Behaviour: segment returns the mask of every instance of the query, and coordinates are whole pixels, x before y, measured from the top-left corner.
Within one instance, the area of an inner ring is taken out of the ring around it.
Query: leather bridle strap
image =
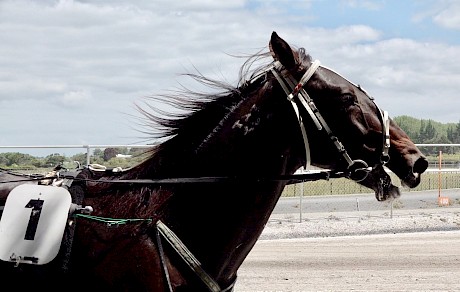
[[[164,274],[165,279],[168,289],[168,291],[173,292],[173,290],[168,270],[165,259],[164,252],[160,236],[159,229],[157,228],[156,227],[155,232],[156,244],[158,251],[160,259],[160,263]]]
[[[161,220],[158,220],[156,224],[157,230],[174,249],[179,255],[182,259],[202,281],[205,284],[209,291],[216,292],[222,292],[231,291],[236,281],[235,281],[227,288],[222,290],[217,282],[202,268],[201,264],[183,243],[176,235],[173,231],[168,228]],[[167,269],[164,274],[168,275]],[[171,287],[170,281],[167,286]],[[168,280],[170,276],[166,276]],[[166,268],[164,265],[164,269]]]
[[[383,144],[382,151],[380,159],[381,164],[384,165],[390,160],[389,152],[390,144],[390,121],[388,111],[382,111],[375,102],[373,97],[368,94],[366,90],[365,90],[358,84],[352,82],[337,72],[332,69],[322,66],[326,69],[340,76],[346,80],[351,84],[356,87],[360,90],[372,101],[373,101],[378,111],[380,119],[382,124],[383,140]]]
[[[380,160],[383,166],[384,165],[390,160],[389,152],[390,144],[390,132],[389,134],[390,128],[390,121],[388,111],[383,111],[383,112],[379,110],[382,116],[382,125],[384,129],[384,135],[383,148]]]
[[[306,170],[310,168],[311,159],[310,154],[308,138],[304,124],[297,105],[293,99],[288,97],[288,99],[291,103],[296,114],[298,120],[302,135],[304,144],[305,152],[305,162],[304,169]],[[290,95],[290,91],[277,71],[273,66],[271,69],[270,69],[280,85],[288,96]],[[309,116],[314,116],[312,112]]]

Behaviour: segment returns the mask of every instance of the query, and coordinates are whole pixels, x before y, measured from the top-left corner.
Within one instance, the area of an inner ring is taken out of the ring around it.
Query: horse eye
[[[345,106],[350,106],[354,105],[356,101],[356,97],[354,95],[350,94],[343,94],[341,98]]]

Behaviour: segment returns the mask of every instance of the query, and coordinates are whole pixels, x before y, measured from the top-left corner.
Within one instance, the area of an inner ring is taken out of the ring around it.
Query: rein
[[[283,175],[268,177],[249,176],[239,177],[190,177],[174,178],[152,179],[116,179],[112,180],[80,178],[73,176],[69,176],[64,173],[51,176],[42,176],[13,173],[6,171],[6,173],[25,178],[26,179],[21,179],[4,181],[0,181],[0,184],[21,182],[50,180],[57,179],[71,179],[74,181],[79,181],[116,184],[130,184],[153,185],[172,185],[179,184],[202,183],[238,183],[259,182],[259,183],[271,181],[287,181],[287,184],[293,184],[318,180],[328,180],[331,178],[347,177],[347,173],[331,171],[326,171],[310,172],[301,174]],[[121,174],[118,172],[114,172],[114,174]]]

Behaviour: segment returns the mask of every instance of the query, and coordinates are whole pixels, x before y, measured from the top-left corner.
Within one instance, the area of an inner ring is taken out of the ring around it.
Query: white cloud
[[[90,93],[82,90],[78,90],[80,91],[71,91],[64,94],[61,99],[57,100],[65,106],[70,106],[72,107],[88,105],[92,98]]]
[[[441,44],[425,43],[407,39],[389,39],[367,44],[349,44],[328,53],[334,57],[330,62],[330,66],[336,69],[354,82],[361,84],[369,93],[375,97],[378,104],[389,111],[392,116],[409,115],[420,118],[429,118],[443,122],[456,122],[459,118],[459,112],[455,110],[460,104],[456,96],[456,84],[460,78],[460,62],[454,62],[460,55],[460,47]]]
[[[429,19],[435,24],[443,28],[456,30],[460,29],[460,3],[456,0],[440,0],[436,1],[422,1],[417,3],[420,5],[425,5],[425,8],[419,11],[414,13],[413,17],[412,17],[415,22],[420,22],[424,20]]]
[[[341,0],[341,1],[343,4],[344,5],[355,8],[360,7],[360,8],[364,8],[370,10],[378,10],[385,4],[381,1],[371,0]]]
[[[460,2],[456,1],[449,1],[445,7],[445,8],[440,11],[433,16],[433,21],[439,25],[446,28],[460,30]]]
[[[457,101],[460,46],[419,42],[409,39],[384,39],[384,32],[364,24],[329,28],[309,26],[311,1],[295,1],[289,6],[283,1],[165,1],[34,1],[0,1],[0,122],[21,123],[24,116],[10,112],[33,113],[39,108],[48,113],[34,121],[37,127],[54,129],[55,133],[66,133],[69,125],[56,123],[51,117],[64,119],[70,115],[79,121],[79,127],[71,130],[73,137],[67,137],[69,145],[73,139],[93,144],[120,143],[127,141],[122,138],[138,135],[127,128],[126,132],[119,130],[123,112],[132,113],[131,104],[138,99],[177,86],[177,80],[194,87],[176,75],[196,68],[208,76],[236,81],[239,68],[245,60],[228,56],[255,52],[267,45],[272,31],[277,31],[280,36],[295,46],[302,47],[327,66],[336,70],[352,81],[363,85],[393,115],[408,114],[443,121],[458,121],[458,116],[446,115]],[[94,129],[95,116],[105,122],[98,125],[98,133]],[[54,137],[56,144],[62,144],[63,135]],[[296,14],[290,17],[288,7],[295,7]],[[367,5],[371,2],[353,2],[352,5]],[[0,137],[6,133],[0,129]],[[80,133],[80,128],[89,130]]]

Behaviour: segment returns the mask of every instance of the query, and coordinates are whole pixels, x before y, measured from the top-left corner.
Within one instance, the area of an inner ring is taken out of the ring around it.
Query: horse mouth
[[[358,183],[362,185],[373,190],[374,190],[376,199],[379,201],[385,201],[391,198],[396,198],[401,195],[398,187],[393,185],[391,178],[382,165],[377,165],[370,171],[365,179]]]
[[[362,183],[363,185],[374,190],[375,192],[375,196],[378,201],[383,201],[400,197],[401,193],[399,187],[395,186],[392,182],[390,175],[387,173],[382,165],[376,165],[368,175],[366,179]],[[405,187],[414,188],[420,184],[421,180],[421,174],[428,168],[428,163],[426,159],[420,158],[414,163],[413,167],[410,168],[405,175],[401,175],[396,173],[401,181],[401,185]]]
[[[375,196],[378,201],[385,201],[389,199],[392,199],[400,197],[401,195],[400,189],[392,183],[391,178],[387,172],[380,166],[383,170],[378,172],[381,174],[379,179],[375,182],[375,186],[373,188],[375,192]]]
[[[406,177],[403,178],[405,179],[401,179],[401,184],[406,187],[413,188],[419,185],[421,180],[421,176],[419,173],[409,172]]]

